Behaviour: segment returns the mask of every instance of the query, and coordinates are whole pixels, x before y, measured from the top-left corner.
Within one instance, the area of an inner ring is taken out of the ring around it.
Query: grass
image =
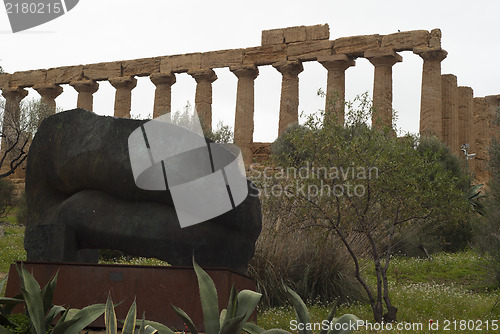
[[[398,320],[403,323],[418,323],[423,325],[423,330],[414,330],[402,331],[390,330],[380,331],[376,333],[393,333],[397,332],[420,333],[465,333],[478,331],[454,330],[452,321],[448,330],[444,330],[444,321],[463,320],[483,321],[483,332],[492,333],[496,331],[486,330],[485,322],[495,320],[500,321],[500,290],[492,290],[484,278],[485,273],[484,260],[473,251],[468,251],[454,254],[441,253],[433,257],[432,261],[412,258],[396,257],[392,260],[390,275],[390,287],[392,303],[398,308]],[[259,317],[259,325],[265,328],[277,328],[290,329],[290,321],[295,318],[293,309],[289,306],[260,310]],[[348,313],[354,314],[363,320],[373,323],[373,316],[369,304],[358,304],[343,304],[338,307],[337,315]],[[332,305],[312,304],[309,308],[312,322],[320,322],[327,317]],[[439,321],[441,329],[431,331],[427,328],[430,320]],[[359,333],[373,333],[368,330],[360,330]],[[373,275],[367,275],[370,281],[374,280]]]
[[[168,266],[170,265],[166,262],[155,258],[135,257],[128,257],[124,256],[111,260],[100,260],[99,263],[102,264],[117,264],[136,265],[159,266]]]
[[[457,253],[441,253],[432,257],[432,260],[403,257],[396,257],[392,260],[388,274],[390,280],[397,283],[425,283],[432,282],[440,284],[459,284],[475,291],[481,291],[485,289],[492,288],[491,283],[484,278],[488,276],[487,264],[484,258],[475,252],[470,250],[469,251]]]
[[[389,275],[391,296],[393,303],[398,309],[398,321],[409,324],[415,323],[422,324],[424,330],[390,330],[380,331],[376,333],[475,333],[478,331],[454,330],[452,321],[449,330],[444,330],[444,321],[463,320],[483,321],[482,333],[494,333],[494,330],[486,330],[486,321],[500,320],[500,290],[494,290],[490,282],[485,279],[487,271],[485,260],[474,251],[468,251],[453,254],[443,253],[434,255],[431,260],[395,256],[392,260]],[[6,274],[11,264],[17,261],[26,259],[26,253],[23,247],[24,227],[15,225],[15,218],[8,217],[9,223],[2,225],[6,234],[0,238],[0,276]],[[290,321],[296,317],[291,306],[282,306],[273,308],[259,309],[258,322],[264,328],[281,328],[290,331]],[[368,304],[353,303],[339,305],[337,315],[349,313],[354,314],[363,320],[373,323],[371,309]],[[333,305],[314,303],[309,306],[312,322],[319,323],[326,318]],[[122,257],[115,261],[101,262],[142,265],[165,265],[166,263],[155,259],[145,258],[131,258]],[[440,329],[431,331],[427,327],[430,319],[439,322]],[[367,270],[366,275],[370,283],[376,280],[372,272]],[[361,330],[358,333],[375,333],[375,331]]]
[[[495,303],[499,301],[495,292],[487,293],[474,293],[460,286],[426,283],[413,283],[409,284],[392,285],[392,301],[399,308],[398,315],[398,320],[402,322],[427,324],[432,319],[442,322],[446,319],[450,320],[457,319],[489,320],[500,319],[500,310],[494,308]],[[265,328],[277,328],[290,329],[290,320],[295,319],[294,310],[289,306],[264,310],[259,313],[259,325]],[[340,305],[336,315],[349,313],[354,314],[363,320],[373,322],[371,309],[368,304],[355,304],[351,305]],[[332,307],[331,305],[311,305],[309,309],[312,322],[320,322],[326,318]],[[426,333],[426,331],[416,331],[416,333]],[[381,331],[380,333],[388,333],[392,331]],[[359,331],[364,334],[370,331]]]
[[[8,272],[11,264],[15,263],[17,261],[26,261],[26,252],[23,246],[25,226],[17,226],[15,215],[12,211],[9,216],[2,221],[6,223],[1,225],[5,233],[3,237],[0,237],[0,279],[4,277]],[[155,258],[133,257],[127,257],[123,256],[112,261],[98,261],[104,264],[109,263],[120,264],[139,265],[162,266],[169,266],[167,262],[159,260]]]
[[[26,260],[26,252],[23,245],[24,235],[25,226],[20,226],[8,224],[6,225],[2,225],[5,233],[4,237],[0,237],[0,274],[6,274],[10,267],[10,265],[16,261]]]

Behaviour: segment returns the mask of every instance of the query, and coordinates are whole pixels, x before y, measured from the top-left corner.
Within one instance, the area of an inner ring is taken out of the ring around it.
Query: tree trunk
[[[375,321],[375,322],[380,323],[383,321],[383,306],[381,302],[379,301],[374,301],[371,305]]]

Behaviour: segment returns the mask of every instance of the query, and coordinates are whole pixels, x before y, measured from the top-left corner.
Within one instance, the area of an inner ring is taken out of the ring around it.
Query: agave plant
[[[4,297],[0,298],[0,304],[6,305],[0,309],[0,334],[7,334],[11,333],[6,327],[16,328],[15,324],[8,320],[8,316],[16,304],[24,304],[29,321],[29,327],[27,333],[38,334],[78,334],[105,312],[105,304],[97,304],[88,306],[82,309],[67,309],[61,306],[53,305],[53,295],[57,282],[57,272],[42,290],[34,277],[21,264],[21,268],[17,268],[21,285],[21,294],[12,298]],[[0,289],[4,287],[5,279],[0,283]],[[56,324],[52,325],[55,320],[60,314],[60,317]]]
[[[320,323],[325,324],[319,334],[348,334],[354,331],[350,328],[358,326],[353,326],[353,324],[357,324],[358,319],[355,315],[349,314],[345,314],[338,318],[334,318],[336,310],[335,306],[325,320]],[[284,288],[295,310],[297,322],[303,324],[303,328],[299,328],[298,334],[313,334],[312,330],[306,325],[311,324],[309,312],[305,304],[298,294],[294,292],[291,288],[284,286]],[[290,334],[289,332],[281,329],[272,329],[266,330],[253,323],[246,323],[242,329],[251,334]]]
[[[237,295],[233,284],[230,294],[227,309],[223,309],[219,314],[218,296],[214,282],[206,272],[198,265],[193,256],[193,265],[198,281],[201,302],[204,320],[205,334],[240,334],[247,321],[254,311],[261,297],[261,294],[250,290],[242,290]],[[187,326],[189,331],[194,334],[199,333],[190,317],[181,309],[172,305],[173,309],[176,313],[184,322]]]
[[[472,208],[474,212],[476,212],[482,216],[486,215],[485,214],[485,210],[484,205],[481,199],[486,197],[486,195],[482,194],[481,189],[484,185],[485,184],[476,184],[478,185],[473,185],[469,186],[467,193],[467,199]]]
[[[23,302],[23,300],[18,298],[18,296],[15,298],[0,297],[0,332],[1,334],[5,333],[9,333],[5,327],[16,327],[16,325],[11,322],[8,317],[11,313],[14,306],[18,304]],[[5,284],[8,278],[6,277],[0,281],[0,292],[2,292],[4,288]]]
[[[213,281],[210,277],[196,262],[193,257],[193,264],[198,281],[206,334],[237,334],[241,333],[246,322],[249,319],[261,297],[261,294],[248,290],[243,290],[237,294],[233,286],[231,291],[227,309],[224,309],[219,313],[217,290]],[[141,323],[137,325],[136,302],[134,301],[128,313],[123,325],[122,334],[151,334],[155,333],[162,334],[175,334],[172,330],[165,326],[156,322],[144,320],[144,314]],[[117,334],[117,322],[111,297],[108,297],[105,314],[106,334]],[[183,320],[191,334],[197,334],[198,332],[191,318],[181,309],[172,305],[173,311]]]
[[[152,334],[156,333],[161,334],[174,334],[174,332],[167,327],[159,323],[145,320],[144,313],[142,319],[138,324],[137,315],[137,310],[136,301],[134,300],[128,312],[121,331],[122,334]],[[105,308],[105,320],[106,334],[118,334],[117,318],[114,309],[115,306],[112,301],[111,296],[108,296],[107,302]]]

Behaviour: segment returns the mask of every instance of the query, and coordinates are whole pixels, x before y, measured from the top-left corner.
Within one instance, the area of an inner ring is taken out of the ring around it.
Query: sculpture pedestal
[[[146,319],[159,322],[173,329],[184,330],[184,324],[171,308],[171,304],[181,308],[190,316],[198,330],[204,331],[202,308],[201,308],[197,278],[193,268],[187,267],[171,267],[66,263],[52,263],[24,262],[24,266],[32,273],[42,288],[58,270],[59,271],[57,285],[54,293],[53,304],[80,309],[91,304],[105,303],[109,292],[114,303],[122,303],[114,309],[118,319],[124,319],[135,297],[137,305],[137,317],[141,318],[144,311]],[[220,308],[226,308],[233,282],[237,291],[245,289],[255,290],[255,283],[247,277],[225,268],[204,268],[214,282],[217,289]],[[13,297],[20,293],[19,277],[14,263],[10,268],[6,292],[6,297]],[[90,327],[104,327],[104,318],[100,317]]]

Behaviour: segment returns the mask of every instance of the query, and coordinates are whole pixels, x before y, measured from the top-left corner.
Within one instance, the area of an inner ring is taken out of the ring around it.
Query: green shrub
[[[7,329],[12,333],[18,334],[28,333],[29,331],[29,318],[27,315],[23,314],[10,314],[7,318],[11,323],[15,325],[16,326],[6,326]]]
[[[423,248],[430,253],[434,253],[442,251],[451,252],[455,252],[465,250],[471,243],[473,239],[473,218],[472,213],[473,209],[472,204],[470,208],[456,208],[461,210],[450,211],[446,210],[442,210],[424,225],[419,227],[410,226],[400,229],[398,250],[408,255],[424,254]],[[427,160],[430,161],[438,161],[441,165],[448,173],[448,178],[455,184],[456,188],[462,191],[464,197],[467,197],[470,190],[470,185],[471,179],[464,167],[459,157],[451,152],[450,148],[436,137],[425,137],[420,137],[416,150]]]
[[[279,166],[285,166],[291,161],[298,164],[307,161],[309,158],[309,152],[305,151],[301,151],[293,142],[293,137],[295,136],[304,134],[311,131],[311,130],[306,127],[302,125],[296,124],[292,124],[286,128],[285,132],[281,135],[272,143],[270,147],[273,161]]]

